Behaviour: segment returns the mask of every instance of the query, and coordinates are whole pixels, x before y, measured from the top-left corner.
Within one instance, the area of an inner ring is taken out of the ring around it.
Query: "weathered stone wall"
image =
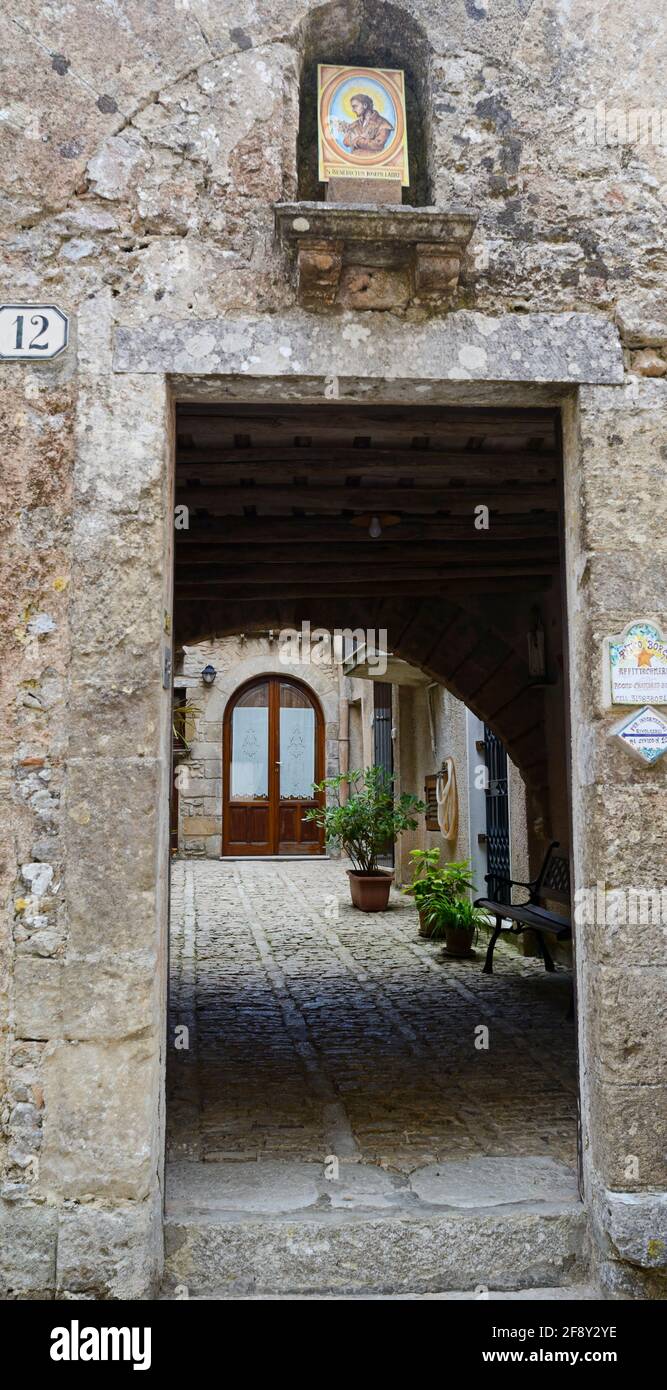
[[[667,977],[664,904],[632,922],[627,890],[664,892],[667,770],[662,760],[649,769],[626,755],[610,735],[622,712],[603,703],[603,638],[619,631],[637,614],[663,622],[667,575],[667,542],[655,516],[666,451],[667,382],[630,382],[623,388],[582,389],[579,409],[567,412],[565,441],[568,604],[572,682],[573,857],[578,892],[593,891],[594,904],[581,895],[577,943],[584,1174],[608,1281],[620,1290],[629,1285],[632,1266],[664,1269],[667,1246],[665,1224],[665,1152],[667,1113]]]
[[[355,0],[319,7],[306,0],[241,0],[237,3],[120,0],[114,7],[4,0],[2,23],[2,300],[55,302],[73,316],[72,346],[51,365],[0,364],[6,493],[0,607],[3,631],[3,925],[0,937],[4,1178],[1,1207],[6,1288],[25,1295],[54,1290],[114,1295],[151,1289],[159,1266],[159,1237],[169,715],[161,677],[169,620],[169,374],[231,373],[238,388],[264,372],[279,397],[291,374],[311,377],[301,388],[322,399],[330,366],[353,377],[447,379],[450,391],[484,381],[478,400],[494,400],[495,382],[540,382],[583,384],[581,418],[573,405],[568,437],[574,841],[577,881],[662,882],[665,770],[636,771],[607,740],[608,715],[600,708],[599,665],[602,637],[641,612],[664,619],[663,531],[656,523],[664,463],[665,408],[663,383],[636,384],[634,374],[665,375],[667,338],[664,280],[665,147],[651,142],[614,144],[604,120],[587,116],[598,107],[663,108],[666,34],[660,8],[643,0],[628,10],[576,0],[412,1],[386,9],[409,15],[410,53],[424,55],[421,102],[430,197],[439,205],[463,204],[479,216],[455,305],[469,313],[426,323],[424,308],[379,315],[334,311],[333,326],[293,311],[295,291],[273,233],[273,201],[296,197],[300,74],[312,40],[311,14],[345,58],[367,42]],[[661,931],[605,932],[582,932],[579,950],[586,1174],[603,1247],[638,1268],[665,1264],[654,1194],[666,1188],[655,1136],[661,1085],[658,990],[664,979]],[[614,322],[624,343],[628,385],[594,386],[621,380]],[[402,28],[392,24],[383,59],[400,56]],[[623,1162],[626,1132],[639,1170]]]

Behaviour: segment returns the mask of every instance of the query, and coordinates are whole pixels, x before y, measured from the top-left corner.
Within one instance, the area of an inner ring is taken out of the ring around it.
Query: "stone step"
[[[587,1232],[585,1215],[570,1172],[550,1159],[475,1159],[464,1162],[430,1165],[406,1177],[361,1164],[341,1164],[338,1180],[326,1180],[321,1165],[278,1162],[226,1164],[178,1163],[169,1169],[165,1229],[166,1257],[164,1296],[226,1298],[237,1296],[400,1296],[462,1294],[572,1288],[585,1283],[587,1272]]]

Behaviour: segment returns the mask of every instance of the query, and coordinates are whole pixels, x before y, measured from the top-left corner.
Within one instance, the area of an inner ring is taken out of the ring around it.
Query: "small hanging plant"
[[[190,752],[193,742],[187,738],[186,733],[188,722],[193,720],[201,714],[201,708],[194,703],[187,701],[173,707],[172,726],[173,735],[180,750]]]

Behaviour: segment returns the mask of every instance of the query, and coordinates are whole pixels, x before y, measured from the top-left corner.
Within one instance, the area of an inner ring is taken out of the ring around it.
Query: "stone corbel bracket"
[[[451,304],[458,285],[461,262],[477,222],[475,215],[462,210],[445,211],[397,205],[377,206],[329,204],[321,202],[276,203],[275,216],[277,235],[296,263],[298,301],[306,309],[323,309],[336,304],[345,270],[352,267],[372,272],[389,272],[405,282],[406,300],[446,309]],[[373,307],[391,307],[377,302]]]

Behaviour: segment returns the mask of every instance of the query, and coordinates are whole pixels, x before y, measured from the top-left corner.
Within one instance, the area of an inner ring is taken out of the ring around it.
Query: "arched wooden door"
[[[269,674],[252,679],[237,691],[225,711],[223,734],[223,855],[289,855],[323,853],[323,833],[317,826],[302,819],[307,811],[320,803],[320,797],[313,794],[312,785],[324,777],[324,720],[316,697],[300,681]]]

